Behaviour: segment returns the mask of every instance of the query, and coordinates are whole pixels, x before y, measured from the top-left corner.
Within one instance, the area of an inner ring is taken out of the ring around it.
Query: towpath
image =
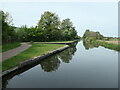
[[[3,61],[14,56],[15,56],[20,53],[29,48],[31,45],[27,43],[21,43],[22,45],[16,48],[6,51],[2,53],[0,53],[1,56],[2,54],[2,61]]]

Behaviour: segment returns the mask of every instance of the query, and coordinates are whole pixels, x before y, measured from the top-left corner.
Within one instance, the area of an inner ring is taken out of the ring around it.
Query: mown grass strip
[[[19,63],[28,59],[41,55],[53,50],[57,49],[66,45],[63,45],[59,44],[61,45],[57,44],[32,44],[32,46],[28,49],[13,57],[6,60],[2,62],[2,71],[4,71],[14,67],[18,65],[19,65]]]

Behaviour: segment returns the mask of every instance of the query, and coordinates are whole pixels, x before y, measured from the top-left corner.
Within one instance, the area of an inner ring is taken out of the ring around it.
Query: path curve
[[[15,56],[21,52],[22,52],[30,47],[31,47],[31,45],[27,43],[21,43],[22,45],[16,48],[6,51],[2,53],[2,61],[3,61],[14,56]]]

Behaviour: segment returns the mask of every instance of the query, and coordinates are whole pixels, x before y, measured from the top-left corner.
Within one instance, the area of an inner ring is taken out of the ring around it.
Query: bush
[[[35,42],[31,41],[30,40],[30,44],[33,44]]]

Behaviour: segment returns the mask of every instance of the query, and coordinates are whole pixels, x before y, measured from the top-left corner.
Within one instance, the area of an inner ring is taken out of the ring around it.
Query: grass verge
[[[41,55],[53,50],[54,50],[61,47],[65,46],[66,45],[52,44],[32,44],[32,46],[28,49],[13,57],[6,60],[2,62],[2,71],[4,71],[14,67],[18,65],[19,65],[19,63],[28,59]]]
[[[2,48],[1,52],[4,52],[17,47],[21,45],[19,42],[17,42],[13,43],[3,44],[4,45],[0,46]]]

